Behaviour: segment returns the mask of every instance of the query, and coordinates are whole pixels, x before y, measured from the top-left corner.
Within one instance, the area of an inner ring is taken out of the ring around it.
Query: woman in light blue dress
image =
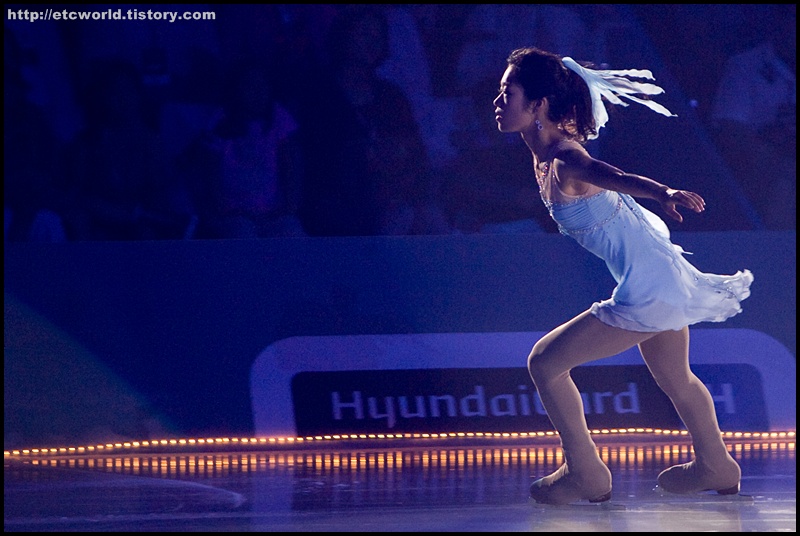
[[[534,170],[542,199],[561,232],[604,260],[617,284],[610,298],[592,305],[589,309],[551,331],[536,342],[528,358],[528,369],[553,426],[559,433],[565,461],[557,471],[533,482],[529,493],[538,503],[565,504],[583,500],[602,502],[611,499],[612,476],[600,457],[587,427],[581,396],[570,376],[571,369],[584,363],[618,354],[636,345],[658,385],[669,396],[692,438],[695,457],[691,462],[667,468],[658,476],[658,485],[666,492],[685,493],[714,490],[721,494],[736,494],[740,490],[741,471],[722,440],[711,394],[689,368],[689,326],[701,322],[721,322],[742,311],[740,302],[749,296],[753,276],[747,269],[728,276],[701,272],[684,258],[682,249],[671,242],[666,224],[655,214],[637,203],[635,197],[657,200],[665,214],[682,222],[678,206],[701,213],[706,203],[696,192],[674,189],[643,176],[628,173],[590,156],[582,144],[595,137],[608,118],[604,101],[625,106],[623,98],[646,106],[665,116],[673,115],[665,108],[647,97],[664,91],[656,85],[630,78],[653,79],[649,70],[598,71],[564,57],[530,47],[512,51],[494,105],[500,132],[519,132],[533,155]]]

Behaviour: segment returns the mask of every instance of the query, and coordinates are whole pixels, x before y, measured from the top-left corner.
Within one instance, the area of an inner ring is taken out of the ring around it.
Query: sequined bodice
[[[558,179],[553,168],[552,159],[544,162],[535,170],[541,198],[551,216],[558,225],[561,232],[568,235],[587,233],[609,222],[619,210],[622,204],[622,199],[616,192],[610,191],[588,184],[585,195],[569,195],[560,188]],[[558,147],[575,142],[563,141]]]

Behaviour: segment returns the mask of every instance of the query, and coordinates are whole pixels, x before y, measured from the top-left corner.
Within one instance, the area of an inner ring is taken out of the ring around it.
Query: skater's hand
[[[705,210],[705,201],[700,195],[693,192],[668,188],[664,192],[664,194],[660,200],[661,206],[665,213],[679,222],[683,222],[683,218],[676,208],[679,205],[699,213]]]

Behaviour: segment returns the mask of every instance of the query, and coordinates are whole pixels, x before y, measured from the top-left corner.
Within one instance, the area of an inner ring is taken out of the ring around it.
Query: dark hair
[[[596,135],[597,131],[592,111],[592,102],[588,87],[579,75],[565,66],[558,55],[533,47],[524,47],[512,51],[507,59],[508,65],[515,67],[510,77],[511,81],[520,85],[523,89],[525,96],[528,100],[537,100],[547,97],[549,102],[548,118],[559,125],[575,140],[584,144],[590,136]],[[591,65],[581,62],[585,66]]]

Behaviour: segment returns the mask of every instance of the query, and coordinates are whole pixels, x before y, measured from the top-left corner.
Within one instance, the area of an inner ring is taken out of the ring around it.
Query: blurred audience
[[[774,5],[774,15],[769,17],[768,27],[762,34],[764,38],[762,42],[729,58],[726,63],[718,88],[712,112],[713,130],[719,147],[739,184],[753,204],[766,228],[776,230],[795,229],[796,225],[796,4]]]
[[[216,20],[181,26],[149,23],[125,26],[78,23],[44,31],[6,24],[4,80],[4,235],[7,240],[114,240],[531,232],[555,232],[523,163],[513,164],[523,152],[514,150],[518,141],[496,131],[491,110],[497,61],[522,42],[600,63],[623,48],[625,19],[614,5],[410,4],[277,4],[253,6],[220,4],[197,7],[217,12]],[[707,118],[721,152],[766,229],[796,228],[796,32],[795,5],[682,7],[673,17],[705,13],[724,21],[748,19],[743,14],[763,13],[751,21],[763,39],[746,51],[752,40],[727,38],[705,57],[731,54],[731,42],[740,47],[721,72],[721,65],[701,71],[721,80]],[[673,63],[674,70],[700,86],[699,66]],[[38,54],[43,78],[32,86],[29,74]],[[693,39],[712,45],[713,38],[702,34],[706,25],[696,24]],[[15,33],[37,49],[28,55],[14,38]],[[652,38],[662,48],[676,45],[662,33]],[[754,170],[766,168],[769,180],[753,180]],[[689,87],[691,94],[713,94],[714,84],[708,89]],[[657,15],[649,30],[655,34],[660,28]],[[560,20],[557,32],[547,21]]]
[[[216,39],[219,44],[222,57],[233,64],[256,63],[267,63],[274,60],[282,51],[284,44],[289,37],[284,19],[285,15],[285,7],[281,4],[214,4],[213,9],[217,15],[214,21]]]
[[[165,157],[158,130],[158,108],[148,99],[140,71],[127,60],[110,58],[96,61],[81,94],[86,126],[69,142],[64,156],[63,169],[69,194],[70,208],[67,217],[69,237],[74,240],[124,240],[184,238],[190,227],[190,216],[181,210],[177,202],[182,195]]]
[[[252,60],[235,67],[226,77],[230,82],[218,120],[211,130],[201,135],[178,159],[177,167],[190,194],[191,203],[198,218],[197,238],[248,238],[290,236],[305,236],[297,216],[303,173],[296,138],[298,125],[291,113],[276,101],[272,78],[274,74],[260,61]]]
[[[453,95],[436,94],[433,82],[433,68],[438,67],[430,59],[440,52],[437,44],[424,39],[423,25],[434,25],[434,31],[439,26],[438,22],[464,10],[465,5],[433,4],[388,4],[385,8],[388,25],[388,37],[389,47],[387,57],[377,69],[378,76],[399,85],[411,106],[431,166],[436,169],[448,164],[457,156],[457,151],[452,144],[451,134],[455,127],[454,121],[460,100]],[[457,49],[457,41],[445,43],[444,49]]]
[[[4,34],[4,239],[12,241],[34,241],[61,242],[67,239],[62,215],[64,207],[63,191],[57,175],[57,156],[62,149],[50,123],[40,107],[30,101],[30,89],[22,74],[25,55],[13,33],[7,27]]]
[[[436,187],[427,153],[410,103],[400,86],[379,76],[378,69],[389,55],[388,23],[383,5],[348,5],[333,22],[328,38],[328,57],[301,67],[297,77],[289,81],[296,89],[293,104],[301,124],[306,174],[302,197],[301,216],[306,231],[313,236],[339,235],[422,234],[449,232],[441,211],[436,205]]]

